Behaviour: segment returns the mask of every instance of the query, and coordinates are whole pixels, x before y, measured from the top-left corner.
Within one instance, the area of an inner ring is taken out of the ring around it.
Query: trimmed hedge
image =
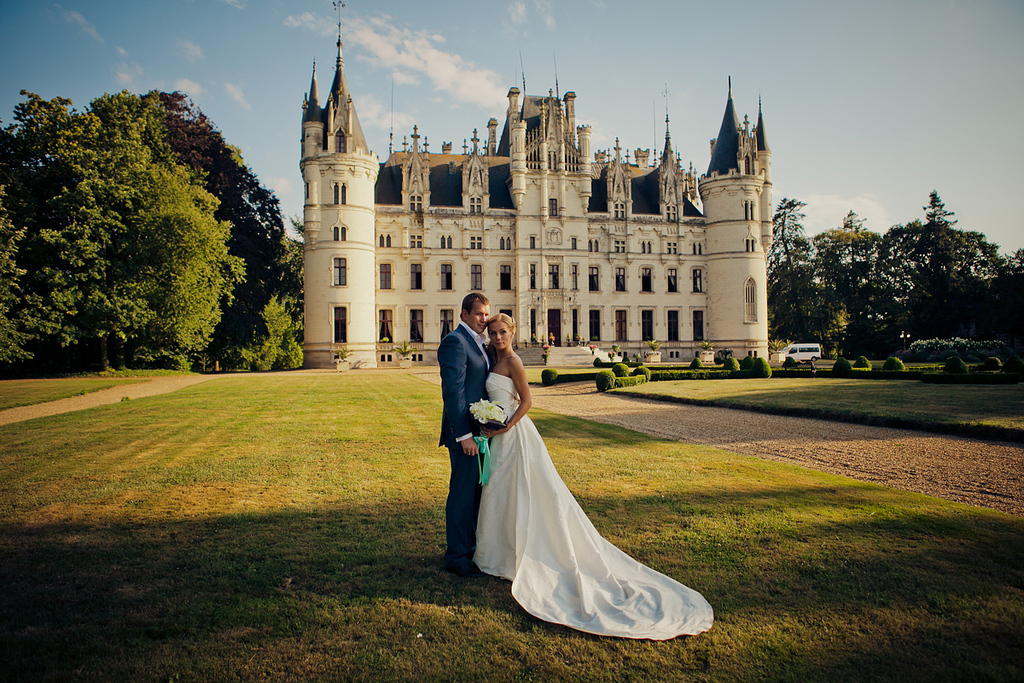
[[[558,374],[557,370],[550,368],[545,368],[541,374],[541,381],[544,386],[550,386],[557,383]]]
[[[734,358],[730,357],[724,361],[723,365],[723,369],[726,370],[736,372],[741,370],[741,366],[739,361]]]
[[[761,356],[753,359],[751,370],[752,377],[757,378],[770,378],[772,375],[772,370],[767,360]]]
[[[977,374],[955,373],[923,373],[921,379],[923,383],[942,384],[968,384],[991,385],[1003,385],[1016,384],[1021,381],[1022,375],[1015,373],[993,373]]]
[[[955,356],[947,359],[943,368],[943,372],[949,374],[967,374],[969,371],[967,365],[961,358]]]
[[[651,371],[651,381],[695,380],[712,379],[735,379],[750,378],[753,374],[749,371],[735,370],[735,371],[716,369],[686,370],[667,370],[657,369]]]
[[[799,363],[791,356],[786,356],[786,357],[783,363],[783,368],[790,369],[794,369],[799,367]]]
[[[739,361],[739,366],[741,370],[753,370],[754,358],[751,356],[747,356]]]
[[[641,366],[636,368],[632,371],[631,376],[636,376],[643,375],[646,381],[650,381],[651,375],[651,370],[645,366]]]
[[[624,363],[617,363],[612,366],[611,370],[613,374],[617,377],[625,377],[629,375],[629,366]]]
[[[872,365],[866,356],[860,355],[856,360],[853,365],[854,368],[862,368],[871,369]]]
[[[647,379],[645,375],[641,374],[639,375],[624,377],[616,377],[614,381],[614,387],[618,388],[630,386],[634,386],[646,383]]]
[[[615,365],[621,363],[626,365],[629,367],[638,367],[644,364],[643,362],[623,360],[615,363],[602,360],[599,356],[594,359],[594,367],[603,368],[611,368]]]
[[[832,368],[832,376],[842,378],[851,376],[852,372],[852,366],[849,361],[842,357],[837,359]]]
[[[1024,361],[1018,356],[1012,356],[1002,365],[1002,373],[1011,373],[1024,374]]]
[[[703,363],[699,357],[695,357],[691,362],[689,366],[690,369],[699,369],[704,367]]]
[[[891,355],[885,362],[882,369],[885,372],[901,372],[907,370],[902,360]]]
[[[990,356],[984,360],[984,367],[986,371],[997,372],[1002,369],[1002,362],[999,358],[994,356]]]
[[[598,391],[605,392],[615,387],[616,379],[613,373],[609,370],[602,370],[597,373],[596,382],[596,387]]]

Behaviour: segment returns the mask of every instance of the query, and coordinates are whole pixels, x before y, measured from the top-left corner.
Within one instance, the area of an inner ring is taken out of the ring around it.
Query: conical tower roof
[[[732,97],[730,86],[727,103],[722,123],[713,151],[707,174],[709,175],[714,172],[725,175],[730,170],[739,170],[737,158],[739,147],[739,124]]]
[[[335,118],[347,107],[351,106],[351,126],[347,125],[349,121],[343,121],[339,127],[336,118],[334,124],[343,130],[350,140],[349,151],[357,151],[370,152],[353,104],[349,105],[348,101],[351,96],[345,75],[342,53],[342,42],[340,36],[337,42],[338,52],[335,76],[328,99],[325,103],[325,109],[333,107]],[[327,134],[332,134],[336,131],[327,131]],[[328,117],[324,117],[325,124]]]
[[[760,97],[759,100],[759,105],[758,118],[755,132],[757,149],[759,151],[771,152],[767,142],[766,135],[761,108]]]
[[[319,105],[318,87],[316,78],[315,63],[314,60],[311,82],[307,104],[303,122],[320,122],[322,117]]]

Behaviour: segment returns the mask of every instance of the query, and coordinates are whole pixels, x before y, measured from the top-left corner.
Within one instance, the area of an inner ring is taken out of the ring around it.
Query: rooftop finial
[[[728,78],[728,94],[731,99],[732,94],[731,91],[731,75],[729,75]]]
[[[347,5],[339,0],[334,0],[333,5],[338,15],[338,20],[337,24],[338,28],[338,39],[337,43],[338,51],[337,64],[340,68],[343,64],[342,51],[342,33],[341,10]]]

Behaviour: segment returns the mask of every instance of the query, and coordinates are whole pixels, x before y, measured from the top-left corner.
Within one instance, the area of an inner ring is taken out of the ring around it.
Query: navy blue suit
[[[445,555],[445,568],[466,567],[472,559],[476,545],[476,528],[481,492],[478,469],[478,457],[466,457],[457,438],[468,433],[479,434],[479,425],[469,412],[469,405],[488,396],[485,385],[488,372],[487,364],[475,341],[464,327],[460,326],[442,340],[437,353],[440,370],[444,408],[439,444],[448,447],[451,463],[451,476],[446,508],[446,531],[447,549]]]

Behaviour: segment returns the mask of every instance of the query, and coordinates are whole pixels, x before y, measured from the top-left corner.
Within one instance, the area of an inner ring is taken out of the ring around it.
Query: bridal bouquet
[[[480,399],[469,406],[470,412],[474,418],[488,429],[499,430],[505,428],[506,418],[503,410],[498,404],[486,399]]]

